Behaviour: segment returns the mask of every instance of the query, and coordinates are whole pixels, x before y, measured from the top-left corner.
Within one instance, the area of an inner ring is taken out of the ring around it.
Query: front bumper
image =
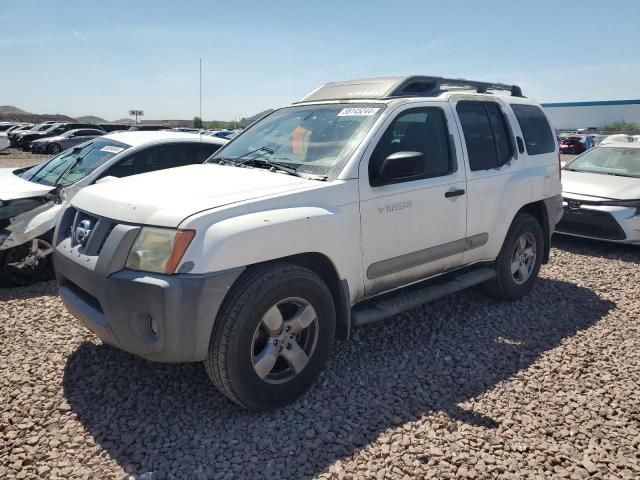
[[[66,307],[79,321],[106,343],[149,360],[164,362],[190,362],[203,360],[207,353],[214,320],[227,293],[243,270],[242,268],[204,275],[177,274],[167,275],[133,271],[125,268],[126,257],[140,227],[118,224],[105,227],[106,222],[115,223],[102,218],[104,222],[95,225],[93,236],[104,232],[104,238],[93,241],[90,235],[86,248],[74,242],[70,237],[64,238],[60,225],[54,235],[54,266],[60,295]],[[67,230],[69,217],[77,218],[72,209],[68,209],[61,216],[62,231]],[[96,244],[103,244],[98,252],[94,249]]]
[[[635,207],[581,205],[577,208],[570,208],[568,201],[572,198],[565,198],[563,203],[564,214],[562,219],[556,228],[557,233],[573,236],[626,244],[640,244],[640,214]]]

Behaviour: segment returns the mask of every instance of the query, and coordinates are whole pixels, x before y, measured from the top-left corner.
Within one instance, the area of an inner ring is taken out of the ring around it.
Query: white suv
[[[172,362],[203,361],[213,382],[226,397],[251,409],[271,408],[287,403],[305,391],[321,371],[335,338],[347,338],[352,327],[380,320],[433,299],[479,283],[496,298],[519,299],[533,288],[541,263],[548,261],[551,234],[562,215],[558,147],[546,116],[538,105],[524,97],[517,86],[432,77],[371,79],[327,84],[293,105],[277,110],[261,119],[213,155],[204,165],[187,166],[91,187],[79,192],[61,218],[55,236],[55,265],[61,296],[70,311],[105,342],[150,360]],[[494,95],[488,91],[506,91],[512,95]]]

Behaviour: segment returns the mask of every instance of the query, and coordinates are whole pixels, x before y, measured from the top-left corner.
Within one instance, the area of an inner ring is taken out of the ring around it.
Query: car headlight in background
[[[137,237],[127,258],[126,267],[135,270],[157,273],[170,274],[174,273],[179,263],[195,235],[195,230],[180,230],[151,227],[143,227]]]

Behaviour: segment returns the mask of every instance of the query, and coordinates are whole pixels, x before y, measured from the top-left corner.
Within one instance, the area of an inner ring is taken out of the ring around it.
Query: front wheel
[[[496,263],[497,276],[484,284],[485,291],[494,297],[506,300],[517,300],[530,292],[536,280],[541,266],[544,247],[543,231],[537,219],[531,215],[522,213],[516,216],[509,230]]]
[[[208,374],[218,389],[231,400],[251,410],[263,410],[275,408],[291,402],[307,390],[321,372],[332,346],[335,332],[335,309],[331,295],[324,281],[310,270],[292,264],[278,263],[254,268],[244,273],[228,294],[215,321],[208,353],[204,363]]]
[[[0,251],[0,283],[19,286],[24,286],[32,284],[36,282],[50,279],[54,276],[51,261],[51,255],[53,248],[50,243],[42,239],[34,239],[26,243],[9,249]]]

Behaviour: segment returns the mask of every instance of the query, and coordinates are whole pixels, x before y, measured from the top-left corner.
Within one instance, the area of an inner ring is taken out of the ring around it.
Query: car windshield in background
[[[275,112],[256,123],[227,146],[223,148],[207,161],[211,162],[226,161],[251,164],[252,159],[273,162],[293,168],[299,173],[326,176],[340,170],[352,152],[384,108],[382,104],[337,104],[330,105],[295,106],[284,108]]]
[[[610,147],[598,147],[587,152],[565,166],[566,170],[573,171],[625,176],[640,177],[640,148]]]
[[[19,174],[23,179],[37,183],[50,186],[60,185],[64,187],[72,184],[87,176],[114,156],[127,149],[130,145],[106,139],[99,138],[65,151],[45,163],[37,165]]]

